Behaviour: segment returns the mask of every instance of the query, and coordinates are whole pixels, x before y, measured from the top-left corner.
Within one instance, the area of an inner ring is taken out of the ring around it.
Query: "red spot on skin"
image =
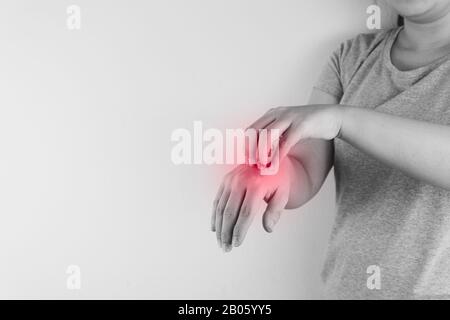
[[[268,201],[276,190],[282,189],[286,191],[283,192],[289,192],[289,171],[288,162],[285,161],[280,164],[276,174],[272,175],[265,175],[261,174],[261,169],[257,165],[249,166],[249,170],[246,171],[245,175],[242,176],[242,183],[247,187],[254,188],[255,186],[262,187],[265,193],[264,200]]]
[[[257,153],[253,158],[256,162],[251,163],[249,153],[252,148],[249,148],[248,142],[245,145],[245,165],[254,169],[254,176],[259,177],[260,182],[270,187],[275,184],[279,184],[281,179],[285,180],[286,177],[281,178],[284,174],[284,173],[281,167],[280,159],[274,160],[273,157],[278,156],[278,152],[275,152],[269,141],[270,141],[270,132],[267,136],[268,142],[267,146],[269,147],[267,153],[266,164],[259,160],[257,144],[252,151]],[[234,168],[236,167],[236,165],[223,164],[219,165],[214,165],[215,174],[213,176],[214,189],[217,188],[224,175]],[[225,132],[226,128],[233,128],[233,126],[225,125],[222,131]],[[224,148],[224,158],[226,158],[226,148]],[[243,121],[243,123],[251,123],[254,121]],[[269,172],[267,175],[261,174],[261,172]],[[271,165],[275,171],[270,172]],[[276,146],[279,147],[279,138]]]

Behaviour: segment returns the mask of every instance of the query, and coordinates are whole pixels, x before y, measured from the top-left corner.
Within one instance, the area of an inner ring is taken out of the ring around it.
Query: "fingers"
[[[286,206],[288,202],[289,196],[289,191],[284,189],[278,189],[269,201],[263,216],[263,225],[264,229],[268,232],[272,232],[275,226],[279,220],[281,213]]]
[[[235,225],[233,230],[232,243],[233,246],[236,247],[240,246],[244,240],[248,230],[252,222],[254,217],[260,212],[263,207],[263,195],[262,188],[258,190],[252,191],[247,190],[245,198],[242,203],[238,217]]]
[[[220,235],[221,236],[222,248],[227,252],[231,250],[233,230],[235,224],[237,220],[241,205],[245,197],[246,192],[245,188],[239,187],[235,187],[232,191],[228,199],[227,203],[225,207],[222,215],[223,219],[222,224],[222,229]]]
[[[249,155],[252,155],[256,150],[255,159],[260,169],[268,166],[274,153],[274,149],[279,147],[280,136],[291,126],[291,121],[287,118],[283,118],[281,113],[283,109],[279,108],[272,108],[247,128],[247,130],[252,129],[257,130],[257,137],[253,140],[257,144],[254,146],[250,146],[249,151]],[[249,160],[254,158],[249,156]],[[251,160],[251,164],[253,164]]]
[[[284,158],[288,154],[292,147],[294,147],[302,138],[302,133],[300,129],[296,127],[292,126],[286,130],[283,134],[283,136],[280,142],[279,153],[280,160]]]
[[[231,190],[230,189],[231,177],[236,174],[246,169],[243,165],[234,169],[225,176],[220,186],[213,203],[213,208],[211,218],[211,230],[214,232],[221,230],[222,218],[222,213],[230,195]],[[219,244],[222,242],[218,239]]]
[[[272,122],[263,129],[266,129],[269,133],[271,130],[278,129],[281,136],[291,125],[292,121],[288,119],[280,119]]]
[[[216,196],[213,203],[213,208],[211,216],[211,231],[214,232],[216,231],[216,213],[219,202],[221,197],[224,190],[224,187],[225,185],[223,181],[220,186]]]
[[[273,157],[279,155],[277,152],[279,147],[281,135],[291,126],[291,120],[276,120],[269,125],[263,130],[259,132],[258,141],[258,164],[263,167],[267,167],[272,161]]]
[[[270,153],[270,157],[269,162],[265,165],[259,163],[258,167],[260,175],[262,176],[266,176],[275,175],[278,173],[280,166],[281,159],[280,156],[280,152],[278,144],[275,144],[273,148]]]
[[[230,197],[231,191],[229,188],[225,188],[218,203],[215,213],[215,229],[217,241],[219,247],[222,247],[221,233],[222,227],[223,213],[229,197]]]
[[[272,110],[270,110],[263,115],[263,116],[258,119],[247,128],[247,129],[252,128],[257,130],[265,127],[271,123],[276,119],[274,114]]]

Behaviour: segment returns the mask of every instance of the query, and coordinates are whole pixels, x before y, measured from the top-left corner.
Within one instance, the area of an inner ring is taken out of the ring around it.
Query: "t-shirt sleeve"
[[[363,33],[359,34],[353,38],[345,40],[332,52],[321,71],[315,84],[314,85],[315,88],[328,93],[335,97],[340,101],[349,83],[357,70],[376,47],[385,37],[388,34],[389,30],[383,30],[373,33]]]
[[[327,93],[335,97],[340,101],[344,92],[343,80],[342,69],[342,49],[344,44],[342,44],[335,50],[334,50],[323,67],[315,84],[313,88],[318,89]]]

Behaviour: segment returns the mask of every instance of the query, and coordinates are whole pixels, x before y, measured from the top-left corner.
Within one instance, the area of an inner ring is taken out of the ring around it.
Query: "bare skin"
[[[450,191],[450,127],[398,117],[362,108],[342,105],[332,96],[314,89],[307,106],[273,108],[255,122],[251,127],[259,129],[266,128],[275,128],[280,130],[285,138],[281,147],[281,162],[278,176],[259,176],[254,168],[245,166],[236,168],[226,176],[220,188],[214,203],[211,228],[216,233],[219,246],[226,251],[242,244],[253,217],[262,214],[263,225],[266,231],[272,232],[281,215],[283,209],[296,208],[306,203],[319,191],[333,164],[333,139],[338,138],[343,140],[376,159],[413,177]],[[391,57],[394,64],[399,70],[410,70],[427,64],[450,53],[450,0],[387,0],[389,4],[404,17],[405,23],[404,29],[400,32],[392,48]]]

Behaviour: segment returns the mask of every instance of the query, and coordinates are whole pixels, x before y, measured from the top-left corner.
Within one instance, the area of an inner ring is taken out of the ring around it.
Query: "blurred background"
[[[242,247],[225,254],[217,246],[215,236],[209,229],[212,202],[222,175],[230,168],[204,165],[178,166],[171,163],[171,132],[179,127],[192,130],[193,120],[202,121],[205,128],[242,128],[273,106],[305,104],[318,74],[332,51],[344,40],[368,30],[366,9],[373,1],[351,0],[141,0],[52,0],[3,0],[0,5],[0,280],[0,298],[214,299],[319,299],[322,285],[320,275],[334,216],[334,181],[332,173],[321,191],[310,203],[298,210],[286,211],[273,234],[263,232],[260,218],[256,218]],[[66,8],[76,4],[81,10],[81,30],[68,30]],[[79,290],[68,290],[66,269],[71,265],[80,266],[81,286]],[[382,20],[383,29],[391,22],[387,18]]]

